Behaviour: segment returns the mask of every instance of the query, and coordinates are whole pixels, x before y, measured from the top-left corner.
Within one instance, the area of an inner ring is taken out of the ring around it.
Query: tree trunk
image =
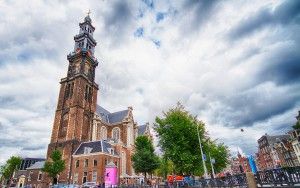
[[[57,177],[54,177],[52,180],[52,184],[55,185],[57,184]]]

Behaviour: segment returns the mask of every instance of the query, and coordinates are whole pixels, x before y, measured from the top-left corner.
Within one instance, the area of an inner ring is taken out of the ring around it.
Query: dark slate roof
[[[74,155],[79,155],[84,154],[84,148],[86,147],[91,148],[91,149],[90,153],[94,153],[101,152],[105,153],[110,154],[108,148],[113,148],[113,146],[105,140],[100,140],[96,141],[86,142],[81,143],[75,152]],[[119,154],[115,151],[114,155],[118,155]]]
[[[147,127],[147,124],[143,125],[138,126],[138,136],[143,135],[144,135],[145,132]]]
[[[39,161],[35,163],[34,164],[27,168],[27,170],[30,169],[28,170],[38,169],[42,169],[44,167],[45,161]]]
[[[110,113],[109,111],[98,105],[97,104],[96,112],[101,118],[101,119],[107,123],[111,123],[110,124],[121,122],[127,115],[128,113],[128,110],[118,111],[119,112]]]
[[[109,119],[109,123],[115,123],[120,122],[127,116],[128,112],[128,110],[122,110],[124,111],[120,111],[112,113],[108,115]]]

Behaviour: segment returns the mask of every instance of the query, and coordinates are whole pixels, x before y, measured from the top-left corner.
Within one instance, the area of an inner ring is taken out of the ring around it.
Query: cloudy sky
[[[136,122],[141,124],[147,122],[153,123],[155,116],[175,105],[179,101],[192,113],[205,122],[210,135],[229,146],[233,153],[239,147],[246,155],[256,151],[257,139],[265,133],[273,135],[286,133],[295,122],[295,117],[300,107],[300,1],[296,0],[279,1],[261,0],[238,1],[188,0],[183,1],[161,0],[121,0],[117,1],[109,0],[80,1],[40,0],[25,1],[1,0],[0,6],[0,164],[13,154],[34,157],[44,157],[50,137],[59,88],[59,80],[66,75],[68,62],[66,58],[67,54],[73,50],[73,37],[79,30],[78,23],[82,21],[89,9],[96,30],[94,36],[98,43],[95,54],[100,63],[96,73],[96,79],[101,88],[98,94],[98,103],[111,111],[121,110],[133,105]]]

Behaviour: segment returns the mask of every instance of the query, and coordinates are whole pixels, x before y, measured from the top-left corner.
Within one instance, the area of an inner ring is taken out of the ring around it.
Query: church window
[[[100,130],[100,139],[102,139],[106,140],[107,138],[107,130],[105,126],[102,126]]]
[[[121,172],[124,176],[126,173],[126,155],[124,151],[122,151],[121,158]]]
[[[74,173],[74,177],[73,180],[74,184],[77,184],[78,178],[78,173]]]
[[[84,117],[84,123],[82,127],[82,139],[87,139],[88,137],[88,132],[90,125],[89,118],[86,114]]]
[[[73,93],[74,86],[74,82],[71,83],[70,92],[70,99],[72,97]]]
[[[28,177],[28,181],[31,181],[31,177],[33,173],[33,171],[30,171]]]
[[[39,172],[38,176],[38,180],[39,182],[42,178],[42,172]]]
[[[90,103],[92,100],[92,89],[93,88],[89,87],[88,92],[88,96]]]
[[[89,99],[88,98],[88,85],[86,85],[85,90],[85,100]]]
[[[133,145],[133,132],[132,128],[133,130],[132,125],[128,125],[127,130],[127,144],[129,147],[132,143]]]
[[[87,172],[84,172],[83,175],[83,182],[81,183],[85,183],[87,180]]]
[[[79,160],[77,160],[75,164],[75,167],[78,168],[79,166]]]
[[[113,128],[112,133],[112,139],[116,141],[117,143],[119,141],[120,137],[120,129],[118,127],[114,127],[116,128]]]
[[[97,160],[95,160],[93,162],[95,167],[96,165],[97,167]]]
[[[63,115],[60,129],[59,136],[62,137],[66,135],[68,123],[68,117],[69,119],[68,114],[69,113],[67,113]]]
[[[93,171],[92,176],[92,182],[96,182],[97,178],[97,171]]]
[[[70,89],[70,83],[66,85],[65,92],[65,98],[68,98],[69,97]]]
[[[89,75],[88,74],[90,70],[90,68],[88,64],[85,64],[84,73],[85,75]]]
[[[88,159],[85,159],[84,163],[84,167],[88,167]]]

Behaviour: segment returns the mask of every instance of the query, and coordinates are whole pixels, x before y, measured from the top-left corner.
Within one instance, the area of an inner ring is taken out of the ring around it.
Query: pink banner
[[[105,172],[105,185],[106,187],[114,185],[117,185],[118,184],[117,173],[117,167],[106,167]]]

